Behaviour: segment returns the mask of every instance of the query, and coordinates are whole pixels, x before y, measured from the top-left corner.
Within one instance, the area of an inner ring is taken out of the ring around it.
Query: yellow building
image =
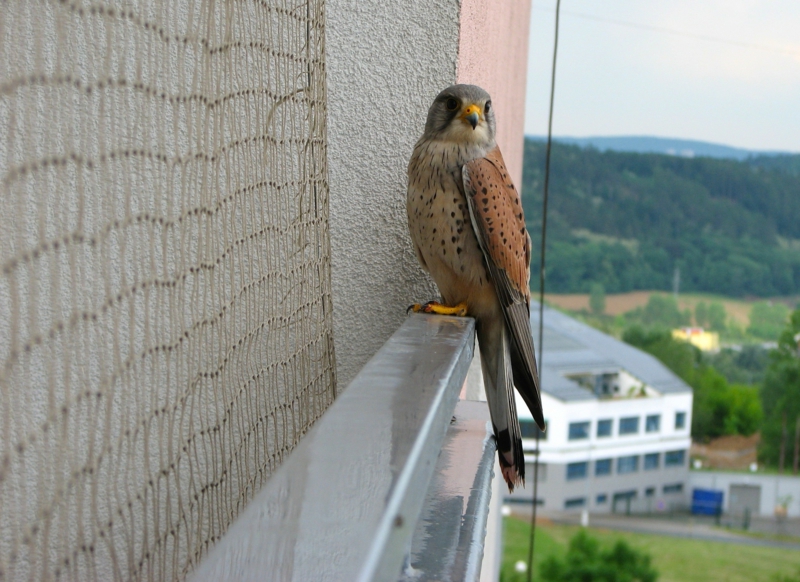
[[[716,332],[709,332],[699,327],[683,327],[672,331],[672,337],[677,340],[687,341],[698,348],[703,351],[714,351],[719,350],[719,334]]]

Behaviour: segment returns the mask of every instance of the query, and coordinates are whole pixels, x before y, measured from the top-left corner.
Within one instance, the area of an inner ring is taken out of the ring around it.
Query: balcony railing
[[[495,448],[486,403],[458,400],[474,354],[474,323],[473,319],[412,315],[375,355],[285,461],[189,578],[196,581],[297,580],[385,581],[403,579],[478,580],[481,569],[493,477]]]

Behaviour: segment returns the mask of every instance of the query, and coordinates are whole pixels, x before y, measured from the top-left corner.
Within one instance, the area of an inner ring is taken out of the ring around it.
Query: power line
[[[613,24],[619,26],[655,32],[710,42],[782,54],[796,57],[800,57],[800,49],[785,49],[752,43],[748,42],[722,38],[669,28],[605,17],[569,10],[564,10],[563,13],[582,19]],[[553,12],[549,8],[538,6],[531,7],[541,11]]]
[[[547,214],[549,194],[549,186],[554,98],[559,26],[560,0],[557,0],[555,15],[555,28],[551,80],[548,127],[548,135],[546,153],[542,217],[542,225],[540,257],[539,320],[538,324],[539,358],[538,364],[540,385],[541,392],[543,352],[543,320],[545,281],[545,265]],[[529,545],[527,576],[527,582],[531,582],[533,567],[537,507],[540,431],[536,430],[534,467],[532,512]]]

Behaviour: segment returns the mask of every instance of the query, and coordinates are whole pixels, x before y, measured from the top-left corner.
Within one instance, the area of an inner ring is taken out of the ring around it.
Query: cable
[[[625,27],[644,30],[685,37],[703,41],[742,47],[788,55],[796,57],[800,57],[800,50],[784,49],[766,46],[747,42],[721,38],[674,29],[622,20],[610,18],[569,10],[564,10],[565,14],[583,19],[603,22]],[[533,6],[534,9],[551,12],[548,8],[537,6]]]
[[[557,0],[555,15],[555,30],[551,76],[551,84],[546,154],[542,217],[542,226],[540,256],[539,320],[538,325],[539,356],[538,369],[542,372],[543,352],[543,320],[545,281],[545,266],[547,217],[552,136],[552,129],[557,51],[558,43],[560,5],[561,0]],[[535,537],[537,506],[540,431],[537,429],[535,444],[532,514],[530,533],[527,575],[527,582],[531,582],[532,578]],[[542,377],[540,372],[540,392]]]

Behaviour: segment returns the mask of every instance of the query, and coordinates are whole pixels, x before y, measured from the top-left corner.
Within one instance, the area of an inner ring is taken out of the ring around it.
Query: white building
[[[554,310],[546,308],[544,318],[542,381],[542,400],[548,429],[540,440],[540,456],[538,498],[541,507],[550,510],[586,508],[593,512],[625,511],[631,509],[663,510],[688,501],[688,458],[693,394],[691,388],[652,356]],[[527,486],[508,497],[514,501],[532,500],[533,467],[536,427],[523,401],[518,396],[517,406],[524,440]],[[531,320],[535,340],[538,328],[538,306],[533,304]]]

